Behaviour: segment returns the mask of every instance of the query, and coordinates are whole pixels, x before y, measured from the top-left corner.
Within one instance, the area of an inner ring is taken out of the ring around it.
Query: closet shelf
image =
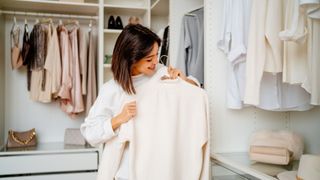
[[[169,0],[156,0],[151,6],[151,15],[154,16],[168,16],[169,14]]]
[[[297,166],[293,165],[284,166],[267,164],[254,162],[249,159],[249,157],[248,152],[238,152],[234,153],[215,153],[213,154],[213,158],[218,161],[218,165],[219,164],[230,169],[232,169],[235,171],[241,171],[248,174],[260,179],[271,180],[278,180],[270,175],[265,174],[262,170],[265,169],[265,173],[266,172],[270,171],[270,169],[274,169],[276,171],[287,171],[295,170]],[[298,161],[294,161],[293,164],[298,164]]]
[[[106,15],[107,14],[122,15],[129,15],[127,16],[136,15],[143,15],[147,12],[147,8],[145,7],[131,6],[119,5],[105,4],[104,6]]]
[[[116,34],[120,34],[122,31],[123,30],[109,29],[104,29],[104,33]]]
[[[99,7],[97,3],[81,3],[69,2],[42,0],[13,0],[15,1],[8,0],[4,0],[0,5],[0,9],[5,10],[9,10],[20,11],[29,12],[50,13],[70,14],[83,15],[97,15],[97,14]]]
[[[30,154],[28,155],[35,154],[39,154],[58,153],[65,153],[88,152],[97,151],[100,149],[86,145],[66,145],[62,142],[51,142],[49,143],[38,143],[38,144],[35,148],[31,147],[23,149],[4,149],[0,150],[0,156],[7,155],[20,155],[25,154],[23,155]]]

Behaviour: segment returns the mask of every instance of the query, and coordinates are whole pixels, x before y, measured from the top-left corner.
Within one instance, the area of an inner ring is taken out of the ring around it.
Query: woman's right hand
[[[111,122],[112,122],[112,126],[113,130],[114,130],[121,126],[121,124],[128,122],[131,119],[136,116],[136,101],[131,101],[133,102],[126,103],[123,108],[121,113],[113,118]]]
[[[121,113],[120,114],[122,121],[122,123],[126,123],[127,122],[131,119],[136,116],[136,101],[131,101],[133,102],[130,102],[124,105],[124,106]]]

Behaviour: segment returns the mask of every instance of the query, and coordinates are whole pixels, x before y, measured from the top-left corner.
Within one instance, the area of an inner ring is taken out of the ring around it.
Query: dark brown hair
[[[156,43],[160,46],[161,41],[159,37],[149,29],[139,24],[133,25],[129,24],[122,31],[117,39],[113,52],[112,59],[111,68],[115,81],[120,84],[124,91],[131,95],[136,93],[132,82],[131,75],[131,71],[132,65],[139,61],[141,59],[145,57],[152,51],[154,43]]]

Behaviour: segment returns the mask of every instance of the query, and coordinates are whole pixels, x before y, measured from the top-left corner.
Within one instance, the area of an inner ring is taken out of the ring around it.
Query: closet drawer
[[[52,154],[44,154],[9,156],[0,156],[0,175],[25,174],[40,173],[61,172],[74,171],[78,171],[97,170],[98,164],[98,152],[84,152],[82,153],[74,153]]]

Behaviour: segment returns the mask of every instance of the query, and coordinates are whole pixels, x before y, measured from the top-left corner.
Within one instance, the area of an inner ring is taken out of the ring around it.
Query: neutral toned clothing
[[[46,83],[49,83],[48,88],[46,88],[46,91],[49,91],[50,97],[52,97],[56,98],[60,89],[61,85],[62,68],[61,63],[61,59],[57,31],[56,27],[52,26],[51,28],[52,30],[52,34],[50,34],[51,39],[49,40],[47,55],[45,65],[44,67],[46,71]]]
[[[185,74],[188,76],[190,75],[196,78],[202,85],[204,82],[204,39],[203,8],[199,9],[199,10],[192,12],[193,16],[184,16],[182,20],[181,32],[180,39],[177,64],[177,68],[181,70]]]
[[[39,90],[39,97],[38,101],[40,102],[47,103],[51,102],[51,86],[52,81],[51,74],[48,74],[48,72],[45,66],[48,60],[48,64],[52,61],[51,57],[55,55],[53,54],[52,53],[53,49],[49,49],[52,44],[52,39],[53,41],[52,35],[53,37],[52,32],[53,26],[52,24],[48,24],[47,26],[46,24],[46,42],[47,44],[45,45],[47,49],[46,50],[45,64],[44,65],[43,70],[40,70],[43,72],[41,77],[45,82],[44,88],[41,88],[40,92]],[[51,52],[50,53],[50,54],[47,53]],[[49,55],[51,56],[48,56]]]
[[[247,51],[248,32],[250,16],[251,6],[252,0],[236,0],[238,1],[230,0],[224,1],[223,21],[222,30],[220,35],[220,39],[217,44],[220,49],[226,54],[228,59],[232,66],[234,66],[239,63],[245,61],[245,58],[242,57],[246,55]]]
[[[127,95],[123,90],[121,86],[112,79],[103,85],[100,90],[97,98],[90,110],[88,115],[85,120],[85,122],[81,125],[80,129],[83,135],[91,145],[96,146],[100,144],[105,143],[115,138],[118,134],[119,128],[115,131],[113,131],[111,123],[111,119],[122,111],[122,107],[124,103],[131,101],[129,100],[126,101]],[[129,146],[124,146],[123,156],[119,160],[119,167],[117,166],[114,167],[115,174],[114,175],[115,178],[128,179],[129,177]],[[140,74],[142,75],[133,76],[132,78],[134,87],[137,88],[150,80],[150,77]],[[199,85],[200,85],[198,81],[194,78],[189,76],[188,78],[193,80]],[[161,64],[157,65],[157,69],[164,67]],[[115,152],[115,156],[118,154]]]
[[[319,81],[320,73],[320,60],[319,62],[320,56],[319,48],[320,46],[320,20],[308,18],[308,70],[307,79],[302,85],[302,87],[306,89],[311,95],[311,101],[310,103],[314,105],[320,105],[320,79]]]
[[[87,90],[86,91],[87,96],[86,97],[86,113],[88,114],[90,109],[94,102],[97,97],[97,79],[96,75],[97,55],[97,47],[96,49],[97,41],[97,32],[95,28],[92,28],[90,32],[89,33],[89,43],[88,58],[87,62],[88,62],[87,66],[88,68],[86,78],[88,79],[84,82],[83,80],[82,83],[88,83],[85,86]],[[81,77],[84,78],[84,75]],[[83,84],[82,85],[82,87],[84,87]]]
[[[129,150],[130,158],[129,180],[160,179],[165,179],[169,180],[178,179],[209,179],[209,136],[207,100],[206,96],[203,90],[179,79],[163,81],[159,81],[161,75],[167,74],[167,68],[161,69],[147,82],[136,88],[137,94],[133,97],[122,97],[121,101],[125,102],[133,99],[137,100],[138,114],[134,120],[122,125],[119,131],[119,135],[106,142],[102,160],[98,173],[98,179],[109,180],[113,179],[120,163],[125,144],[129,140],[130,146]],[[164,154],[162,157],[155,154]],[[185,153],[180,153],[182,148]],[[143,110],[148,107],[148,111]],[[158,145],[154,144],[156,141]],[[166,133],[163,133],[165,129]],[[172,138],[173,136],[177,139]]]
[[[305,24],[306,19],[305,12],[300,8],[299,4],[299,0],[288,0],[285,10],[286,13],[284,25],[284,31],[280,32],[279,35],[280,39],[285,40],[284,43],[283,71],[283,82],[293,84],[299,84],[303,83],[306,79],[307,69],[307,44],[306,35],[307,31],[303,24]]]
[[[227,70],[228,74],[227,91],[227,104],[228,108],[235,109],[240,109],[244,106],[243,102],[245,83],[245,66],[247,47],[248,31],[250,15],[251,4],[251,0],[226,0],[224,2],[223,19],[223,23],[220,38],[217,44],[218,48],[222,50],[226,54],[228,61],[228,65]]]
[[[47,48],[51,39],[51,24],[36,24],[34,27],[32,34],[33,34],[32,39],[29,40],[34,40],[32,48],[32,54],[30,64],[31,62],[31,75],[30,90],[29,95],[30,93],[30,97],[33,101],[37,101],[47,103],[51,101],[50,84],[50,82],[45,82],[48,80],[46,75],[46,71],[44,68],[47,53],[48,49]]]
[[[260,85],[262,77],[264,71],[274,73],[282,72],[282,47],[280,39],[278,38],[278,34],[282,27],[282,0],[253,0],[251,14],[249,33],[247,56],[246,71],[246,84],[244,101],[246,104],[259,105]]]
[[[73,115],[79,113],[83,111],[84,111],[84,104],[82,94],[82,90],[80,74],[80,63],[79,58],[78,39],[78,31],[79,27],[75,26],[69,32],[69,38],[71,47],[71,51],[70,53],[72,58],[71,61],[72,66],[69,67],[71,67],[72,79],[71,96],[72,102],[72,108],[71,112],[67,112]]]
[[[11,43],[11,61],[12,69],[16,69],[22,66],[23,62],[23,61],[19,46],[20,32],[20,26],[15,23],[17,22],[14,22],[10,33]]]
[[[59,44],[61,56],[62,68],[62,76],[61,87],[59,91],[58,95],[60,99],[60,103],[61,109],[65,112],[71,112],[72,110],[71,90],[72,86],[72,75],[71,66],[72,64],[71,47],[68,35],[68,30],[63,26],[59,26],[57,30],[59,35]]]
[[[87,94],[87,89],[88,69],[88,31],[81,28],[79,28],[79,52],[80,66],[81,80],[82,90],[82,94],[85,95]]]

